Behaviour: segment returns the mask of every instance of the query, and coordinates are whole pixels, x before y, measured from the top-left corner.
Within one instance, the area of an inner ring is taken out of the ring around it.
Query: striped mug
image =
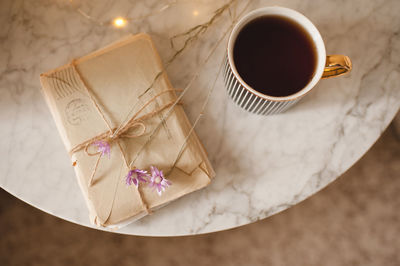
[[[285,111],[296,103],[317,84],[320,79],[338,76],[346,73],[350,71],[352,67],[351,61],[347,56],[339,55],[334,55],[326,56],[325,46],[322,38],[319,32],[312,22],[303,15],[296,11],[288,8],[280,7],[265,7],[252,11],[239,20],[231,32],[228,42],[227,52],[225,59],[223,72],[224,82],[228,93],[235,103],[249,112],[262,115],[269,115],[281,113]],[[280,16],[296,23],[304,29],[310,35],[316,51],[316,66],[313,75],[308,83],[301,89],[295,93],[287,96],[272,96],[261,93],[247,84],[238,73],[234,60],[233,51],[236,39],[243,27],[253,20],[265,16]]]

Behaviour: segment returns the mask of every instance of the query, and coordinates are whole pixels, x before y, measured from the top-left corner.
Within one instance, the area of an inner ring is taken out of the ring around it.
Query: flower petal
[[[131,185],[132,181],[131,177],[132,175],[132,171],[129,171],[127,175],[126,176],[126,183],[128,186]]]
[[[142,176],[138,175],[137,179],[142,182],[146,183],[149,181],[146,179]]]
[[[151,175],[154,176],[155,174],[155,170],[153,166],[150,166]]]
[[[156,187],[158,195],[161,196],[162,195],[162,191],[160,187],[161,186],[158,186]]]

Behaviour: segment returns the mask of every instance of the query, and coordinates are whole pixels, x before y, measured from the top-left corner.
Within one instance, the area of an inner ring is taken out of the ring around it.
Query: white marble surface
[[[280,5],[293,8],[308,16],[318,27],[325,41],[328,53],[347,54],[353,59],[354,70],[349,76],[321,81],[313,92],[285,114],[268,117],[257,116],[244,112],[227,98],[221,78],[219,78],[204,116],[196,129],[208,152],[217,174],[211,185],[205,189],[180,199],[155,213],[119,231],[126,234],[167,236],[206,233],[235,227],[259,220],[290,207],[326,186],[350,167],[370,148],[393,118],[400,106],[400,2],[396,0],[313,1],[297,0],[252,1],[248,10],[267,5]],[[86,207],[67,155],[40,91],[39,74],[103,46],[127,34],[145,31],[152,35],[165,62],[173,52],[169,42],[170,37],[210,18],[213,11],[226,2],[221,0],[177,1],[168,8],[152,16],[129,22],[126,27],[119,29],[109,26],[102,26],[78,13],[76,8],[80,8],[98,20],[106,21],[118,16],[140,17],[163,7],[167,1],[98,1],[42,0],[33,1],[1,0],[0,5],[0,137],[0,148],[2,155],[0,162],[0,186],[17,197],[49,213],[79,224],[90,226]],[[226,31],[235,15],[235,8],[240,11],[244,1],[226,12],[179,57],[168,70],[172,83],[181,88],[187,84],[222,33]],[[185,109],[193,122],[218,70],[226,44],[226,37],[202,71],[185,97]]]

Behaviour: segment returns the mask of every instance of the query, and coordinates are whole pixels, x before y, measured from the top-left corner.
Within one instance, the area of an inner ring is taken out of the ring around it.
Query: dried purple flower
[[[134,169],[129,171],[126,177],[126,183],[128,186],[132,185],[132,183],[137,187],[138,187],[140,182],[146,183],[147,181],[148,183],[149,174],[148,176],[147,171],[139,169]]]
[[[107,155],[110,159],[110,144],[106,141],[102,140],[98,140],[92,143],[97,146],[97,152],[100,152],[102,156]]]
[[[152,187],[156,189],[159,196],[161,196],[162,192],[166,190],[165,189],[171,185],[172,185],[172,183],[164,177],[163,172],[157,169],[156,167],[152,166],[150,167],[151,171],[151,176],[149,182],[149,186]]]

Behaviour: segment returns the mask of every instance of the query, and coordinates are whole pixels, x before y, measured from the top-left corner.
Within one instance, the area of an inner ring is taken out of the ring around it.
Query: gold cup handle
[[[347,56],[341,55],[330,55],[326,57],[326,62],[324,71],[322,77],[324,79],[339,76],[347,73],[351,71],[352,67],[351,59]]]

